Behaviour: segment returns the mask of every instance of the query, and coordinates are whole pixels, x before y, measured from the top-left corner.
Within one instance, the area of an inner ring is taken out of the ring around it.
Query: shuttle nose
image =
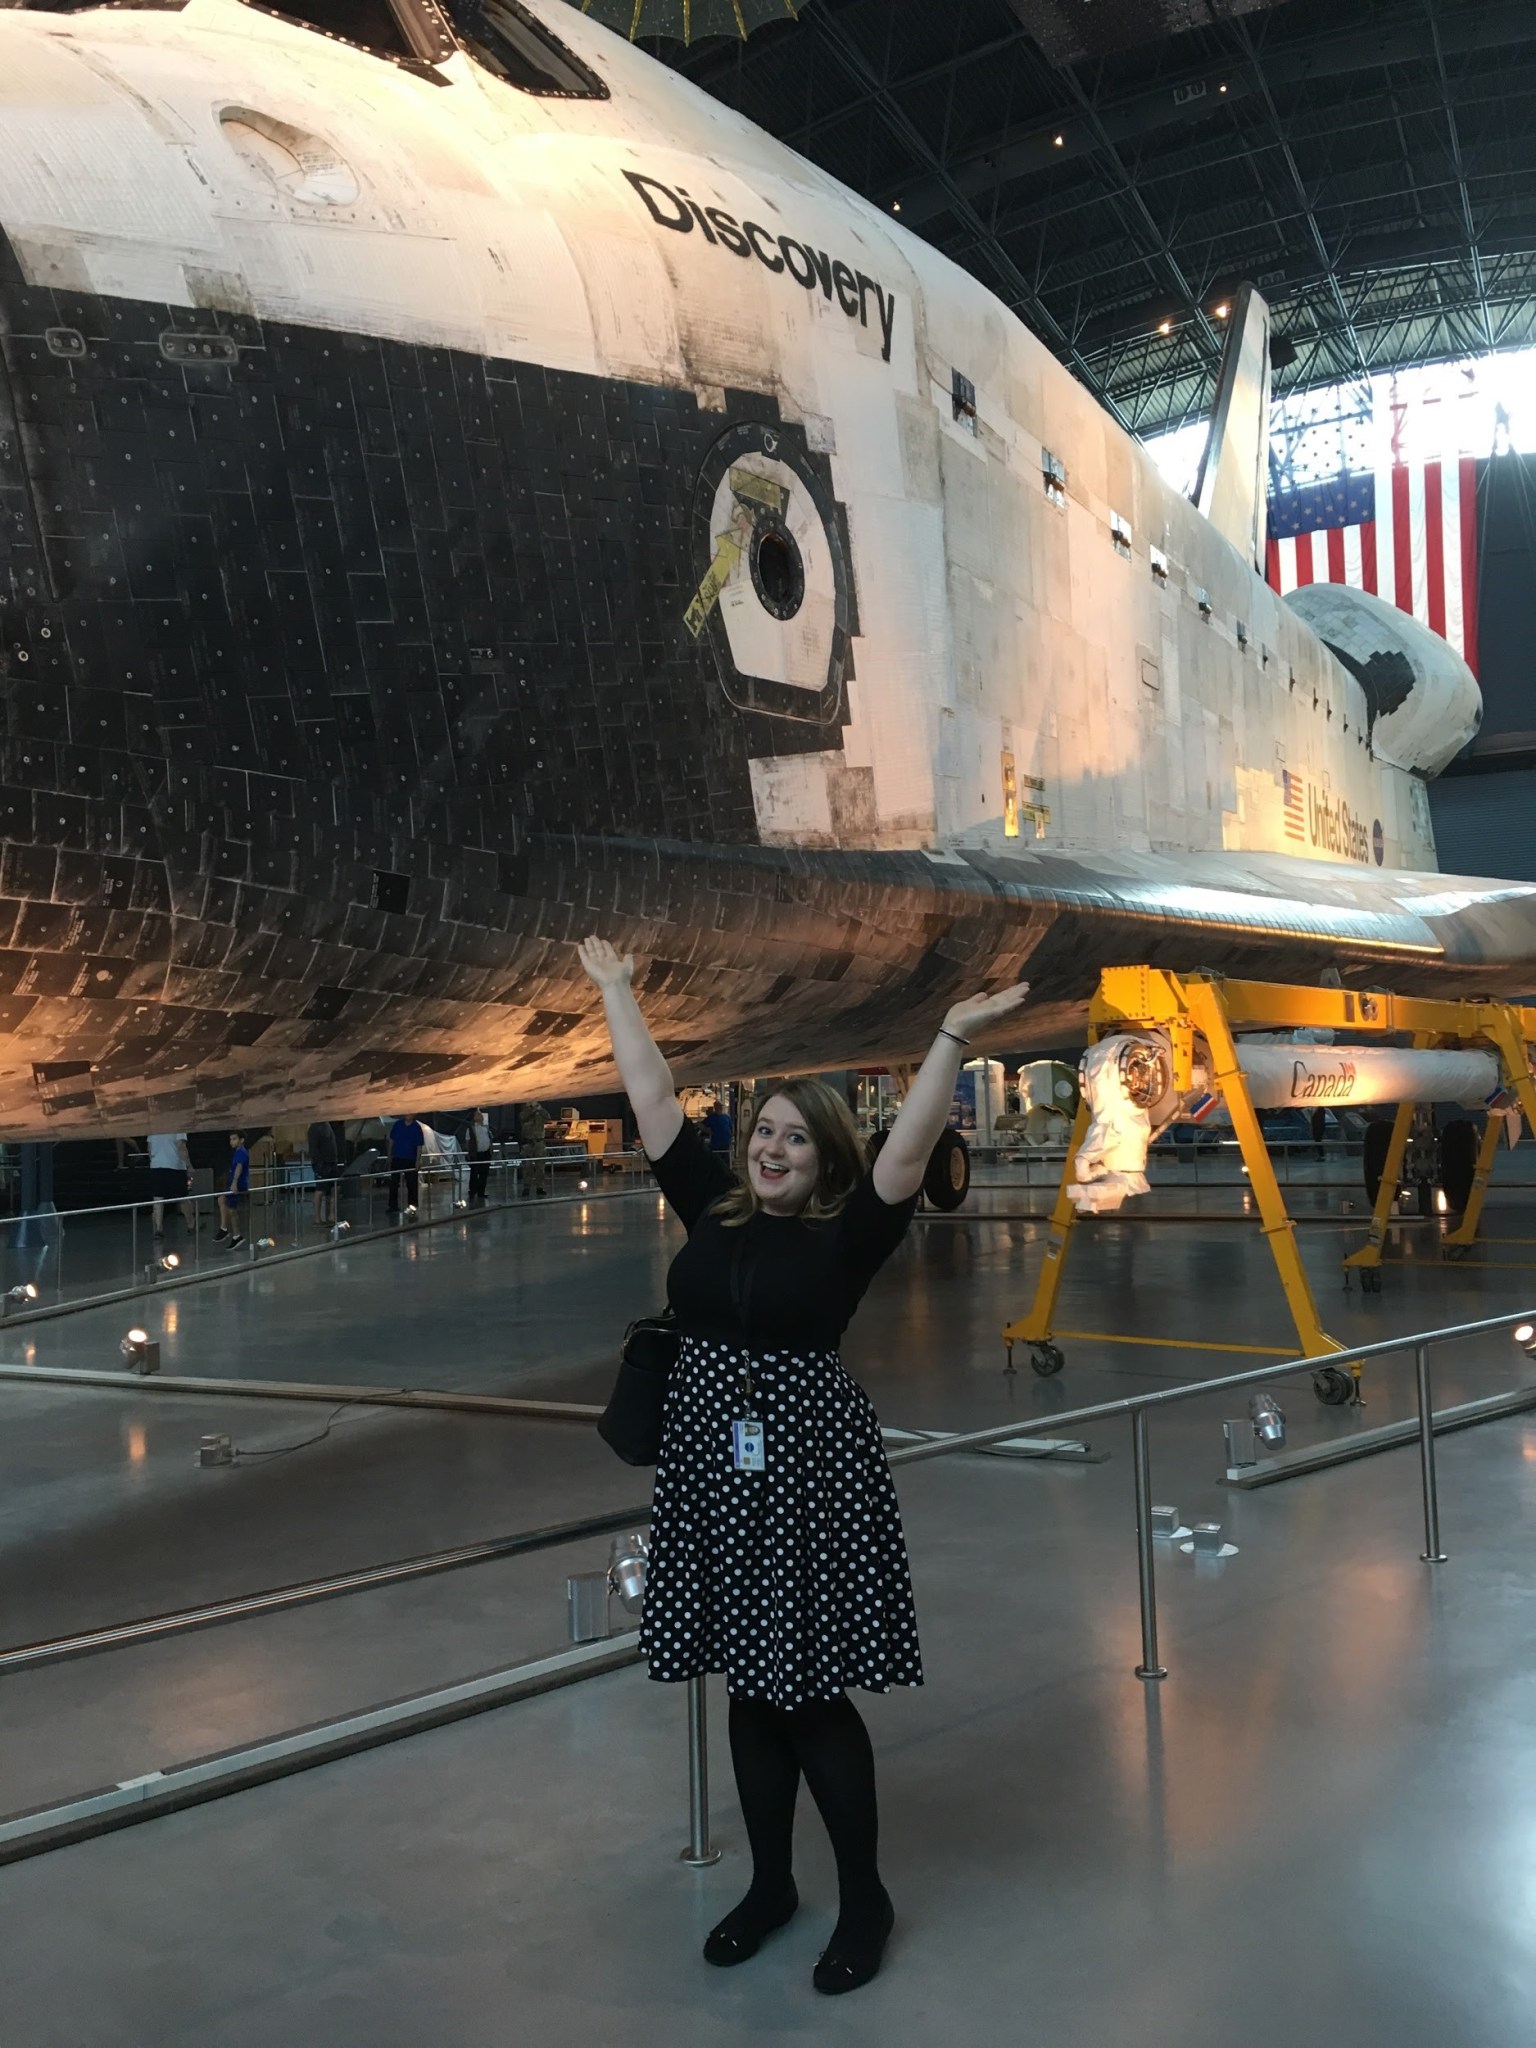
[[[192,161],[185,139],[157,114],[131,78],[138,42],[124,42],[124,17],[87,9],[59,13],[0,4],[0,129],[7,146],[0,153],[0,219],[8,240],[0,248],[0,282],[35,290],[185,303],[187,269],[219,271],[221,239],[213,213],[214,194]],[[171,40],[179,15],[155,9],[129,15],[130,35]]]

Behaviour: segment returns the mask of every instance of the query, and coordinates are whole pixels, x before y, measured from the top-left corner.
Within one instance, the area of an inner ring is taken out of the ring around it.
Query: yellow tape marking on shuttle
[[[706,622],[742,553],[741,542],[729,532],[717,536],[716,549],[711,565],[685,615],[685,626],[696,640],[703,632]]]
[[[789,493],[781,483],[738,465],[729,472],[729,484],[734,496],[748,503],[763,506],[781,520],[785,515]]]

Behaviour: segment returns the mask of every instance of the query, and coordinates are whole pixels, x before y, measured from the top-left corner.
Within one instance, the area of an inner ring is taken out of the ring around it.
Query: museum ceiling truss
[[[1161,0],[1155,5],[1037,0],[818,0],[798,20],[736,46],[658,47],[658,54],[926,237],[1003,297],[1125,425],[1144,436],[1180,425],[1208,411],[1221,349],[1221,307],[1243,279],[1259,285],[1274,311],[1277,395],[1330,381],[1536,341],[1536,12],[1522,0],[1288,0]]]

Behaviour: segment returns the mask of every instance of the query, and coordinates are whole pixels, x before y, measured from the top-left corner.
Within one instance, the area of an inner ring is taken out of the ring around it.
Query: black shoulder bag
[[[610,1399],[597,1425],[599,1436],[627,1464],[634,1466],[654,1465],[659,1457],[666,1390],[679,1355],[680,1335],[674,1313],[669,1308],[659,1315],[639,1318],[628,1326],[621,1347],[618,1373]]]
[[[659,1458],[666,1391],[679,1356],[681,1336],[674,1312],[669,1307],[659,1315],[640,1318],[628,1325],[621,1347],[619,1368],[612,1393],[597,1427],[601,1439],[627,1464],[634,1466],[654,1465]],[[745,1327],[747,1319],[741,1272],[745,1233],[738,1233],[731,1257],[731,1296]]]

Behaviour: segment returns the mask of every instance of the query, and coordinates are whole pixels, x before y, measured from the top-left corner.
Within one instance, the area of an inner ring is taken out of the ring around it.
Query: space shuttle
[[[572,942],[594,930],[641,957],[640,996],[679,1080],[905,1060],[956,996],[1026,974],[1032,1044],[1069,1042],[1102,965],[1127,962],[1418,991],[1515,993],[1536,986],[1536,888],[1437,874],[1425,785],[1476,729],[1477,685],[1446,644],[1362,592],[1312,589],[1282,600],[1262,580],[1267,317],[1252,293],[1235,306],[1205,473],[1191,503],[1001,302],[888,216],[561,0],[298,0],[286,11],[230,0],[27,0],[0,10],[0,1134],[60,1136],[599,1092],[616,1078]]]

